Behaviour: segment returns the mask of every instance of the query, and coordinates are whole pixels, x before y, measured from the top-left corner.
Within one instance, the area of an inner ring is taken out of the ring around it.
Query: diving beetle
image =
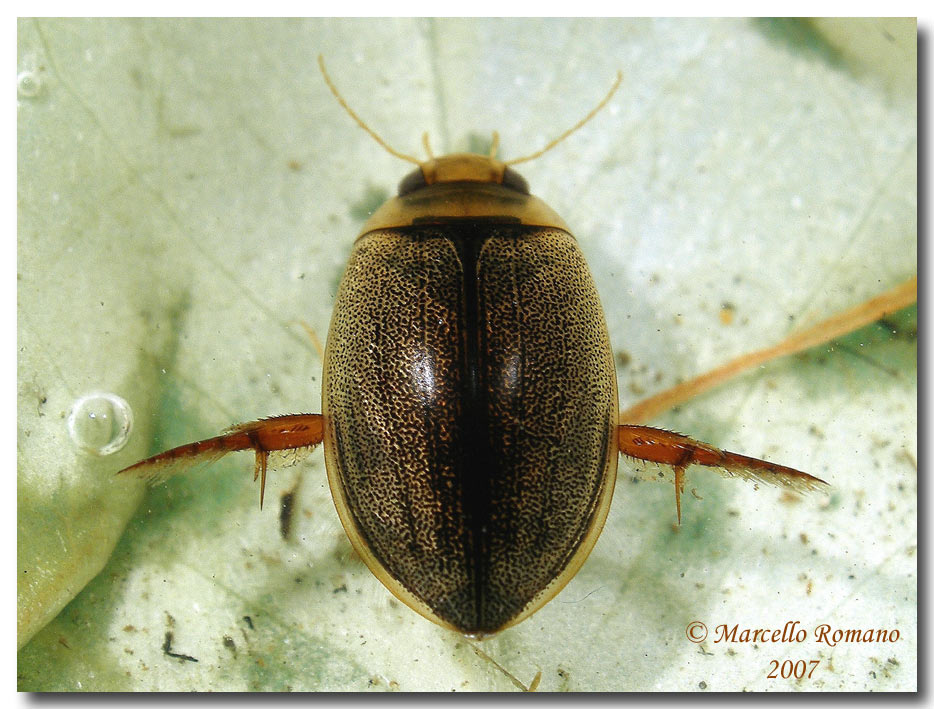
[[[609,101],[622,78],[587,116],[536,154],[508,161],[496,159],[496,135],[489,155],[455,154],[434,158],[425,136],[427,162],[394,151],[353,112],[336,89],[319,57],[322,75],[338,102],[363,129],[393,154],[418,166],[400,182],[398,194],[373,213],[356,239],[336,299],[325,350],[321,414],[286,415],[233,426],[220,436],[168,450],[122,470],[155,480],[232,451],[253,450],[262,503],[269,453],[324,446],[328,482],[340,520],[356,552],[379,580],[400,600],[431,621],[470,637],[490,636],[525,619],[555,596],[580,568],[601,532],[612,499],[619,455],[653,463],[673,474],[678,520],[685,469],[692,464],[713,467],[724,473],[805,492],[826,484],[805,472],[721,450],[676,433],[619,421],[615,364],[599,296],[576,240],[560,217],[534,195],[512,165],[537,157],[585,123]]]

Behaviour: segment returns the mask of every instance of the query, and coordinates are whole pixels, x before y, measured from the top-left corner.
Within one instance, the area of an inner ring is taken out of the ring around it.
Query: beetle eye
[[[504,171],[503,175],[502,184],[505,186],[525,194],[529,194],[529,189],[528,182],[517,172],[507,166]]]
[[[403,196],[428,185],[420,167],[410,173],[399,183],[398,190],[398,196]]]

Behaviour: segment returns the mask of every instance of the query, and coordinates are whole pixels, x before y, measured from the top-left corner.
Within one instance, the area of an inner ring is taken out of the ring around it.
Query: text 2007
[[[767,676],[770,679],[775,679],[780,677],[786,679],[793,678],[798,679],[811,678],[821,660],[809,660],[811,661],[799,660],[795,661],[787,660],[780,662],[776,659],[769,662],[771,670]]]

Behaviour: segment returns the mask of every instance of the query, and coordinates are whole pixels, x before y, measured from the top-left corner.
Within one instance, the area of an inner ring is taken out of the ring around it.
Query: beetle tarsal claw
[[[684,491],[685,473],[685,466],[681,465],[674,466],[675,476],[675,482],[674,486],[675,490],[676,503],[678,522],[679,526],[681,523],[681,495]]]
[[[254,482],[261,477],[260,488],[260,508],[262,509],[263,505],[266,480],[268,456],[268,451],[258,447],[255,450]]]

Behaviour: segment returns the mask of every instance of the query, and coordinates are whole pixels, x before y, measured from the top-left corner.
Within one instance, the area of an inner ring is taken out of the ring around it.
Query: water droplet
[[[32,71],[25,70],[19,73],[17,77],[17,92],[20,97],[29,98],[33,98],[37,96],[41,90],[42,84],[37,74]]]
[[[97,455],[104,456],[112,454],[120,450],[125,446],[132,428],[132,411],[129,405],[123,398],[111,393],[93,393],[80,398],[73,405],[67,421],[69,433],[74,442],[84,451]]]

